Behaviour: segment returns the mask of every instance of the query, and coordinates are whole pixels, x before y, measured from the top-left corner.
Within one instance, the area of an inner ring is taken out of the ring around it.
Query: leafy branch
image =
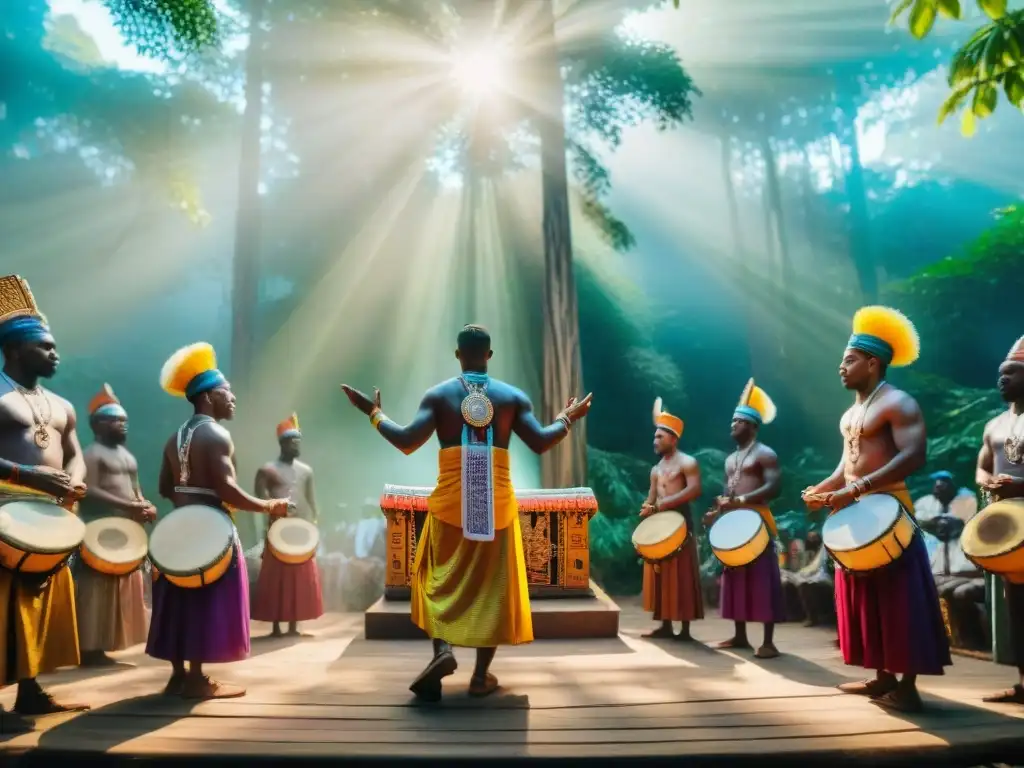
[[[1021,52],[1024,47],[1024,10],[1007,11],[1007,0],[976,0],[979,8],[991,20],[976,31],[954,55],[950,63],[948,82],[952,91],[940,107],[938,118],[939,125],[961,109],[961,133],[967,137],[975,135],[978,120],[988,118],[998,106],[1000,87],[1010,105],[1024,111],[1024,59]],[[964,18],[960,0],[897,0],[890,17],[891,25],[906,14],[908,29],[916,39],[923,39],[931,32],[938,16],[958,20]]]

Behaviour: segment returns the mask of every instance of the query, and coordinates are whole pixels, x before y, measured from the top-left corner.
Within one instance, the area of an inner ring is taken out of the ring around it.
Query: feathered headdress
[[[1024,362],[1024,336],[1021,336],[1016,342],[1010,350],[1006,358],[1007,361],[1020,362]]]
[[[918,359],[920,352],[920,340],[916,329],[911,321],[898,310],[882,306],[869,306],[859,309],[853,319],[853,333],[848,344],[848,348],[857,349],[879,359],[888,366],[901,367],[910,365]]]
[[[293,413],[289,418],[279,423],[276,428],[276,433],[279,440],[292,437],[301,437],[301,433],[297,414]]]
[[[774,403],[764,390],[755,385],[755,381],[752,377],[747,383],[734,413],[734,417],[742,418],[760,426],[772,423],[778,414]]]
[[[657,397],[654,402],[653,411],[653,421],[656,428],[662,429],[680,438],[684,429],[684,423],[682,419],[663,410],[662,406],[663,402],[661,397]]]
[[[204,342],[199,342],[178,350],[164,363],[160,376],[160,386],[174,397],[193,397],[225,384],[227,380],[217,368],[216,354],[212,346]]]
[[[117,398],[109,384],[105,383],[102,387],[99,393],[94,396],[89,403],[88,410],[90,417],[126,417],[127,415],[118,398]]]

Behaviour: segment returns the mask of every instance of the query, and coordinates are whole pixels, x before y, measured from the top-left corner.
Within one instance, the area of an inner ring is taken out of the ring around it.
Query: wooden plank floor
[[[458,652],[462,666],[447,685],[442,705],[416,706],[406,688],[430,655],[426,641],[364,641],[361,615],[334,614],[307,627],[316,637],[302,640],[254,640],[252,659],[209,669],[218,678],[249,686],[246,698],[194,704],[158,696],[169,668],[144,656],[141,647],[117,655],[134,666],[96,672],[68,669],[43,681],[59,699],[91,702],[95,708],[87,714],[40,717],[35,733],[0,738],[0,750],[52,763],[58,753],[79,752],[174,758],[203,755],[251,761],[258,758],[488,758],[572,758],[629,760],[686,755],[692,765],[718,758],[731,766],[773,758],[837,762],[862,759],[875,765],[911,757],[928,765],[1009,762],[1024,752],[1024,708],[984,705],[979,697],[1012,683],[1012,669],[960,657],[945,677],[922,679],[929,712],[918,717],[893,716],[862,699],[838,694],[834,685],[860,676],[842,664],[828,631],[784,625],[777,630],[777,644],[785,656],[771,661],[754,660],[750,654],[715,651],[705,645],[639,639],[650,625],[633,600],[623,603],[621,637],[588,641],[548,641],[500,651],[494,667],[504,689],[482,702],[466,696],[473,652]],[[709,643],[725,637],[732,626],[716,618],[695,624],[695,636]],[[13,689],[0,691],[3,705],[13,704]],[[255,625],[254,635],[266,633],[267,625]]]

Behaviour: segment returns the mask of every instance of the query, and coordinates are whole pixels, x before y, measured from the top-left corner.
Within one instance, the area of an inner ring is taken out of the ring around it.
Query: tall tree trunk
[[[736,271],[743,298],[758,284],[747,262],[736,190],[732,172],[733,167],[732,148],[732,138],[726,127],[719,137],[721,152],[721,170],[726,197],[730,229],[733,235],[733,256],[736,267]],[[748,359],[751,372],[757,369],[756,361],[757,353],[764,348],[759,342],[759,335],[754,308],[750,302],[741,297],[747,329]]]
[[[542,414],[545,422],[551,422],[570,398],[582,396],[582,373],[577,294],[574,280],[564,117],[564,89],[559,62],[552,0],[544,0],[541,48],[538,60],[538,84],[543,94],[538,118],[541,149],[542,193],[545,277],[543,293],[543,391]],[[575,425],[569,437],[541,458],[542,484],[550,489],[585,485],[587,472],[585,420]]]
[[[776,311],[772,312],[773,346],[784,359],[786,355],[785,334],[786,323],[791,320],[792,311],[780,312],[781,309],[792,310],[793,302],[790,293],[792,286],[792,268],[781,197],[781,188],[774,149],[769,136],[761,135],[761,150],[765,165],[765,186],[766,236],[771,252],[778,255],[774,260],[770,284],[770,295]]]
[[[850,208],[848,227],[851,256],[858,277],[864,302],[872,303],[877,300],[879,279],[876,260],[872,248],[864,171],[860,154],[856,120],[858,112],[857,99],[849,90],[855,81],[851,76],[837,77],[835,89],[842,122],[837,133],[840,143],[848,148],[850,159],[850,168],[845,174],[845,187]]]
[[[249,0],[249,21],[250,39],[246,57],[245,107],[242,124],[233,266],[232,314],[233,318],[229,372],[235,387],[241,391],[241,408],[245,408],[244,393],[250,392],[257,317],[262,215],[259,189],[261,162],[261,126],[263,111],[263,47],[266,39],[262,28],[267,0]],[[248,515],[253,520],[241,529],[244,543],[251,545],[256,540],[255,517]],[[244,447],[250,442],[242,439],[238,444],[242,450],[237,458],[244,466],[250,462]]]

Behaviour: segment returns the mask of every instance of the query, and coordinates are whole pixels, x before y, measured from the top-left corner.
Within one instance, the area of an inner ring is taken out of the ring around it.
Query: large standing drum
[[[80,555],[84,564],[97,572],[113,576],[121,576],[131,573],[141,567],[148,553],[148,537],[142,525],[132,520],[121,517],[109,517],[96,520],[86,525],[84,539],[80,548]]]
[[[755,510],[745,509],[736,509],[725,513],[714,522],[709,532],[709,543],[714,554],[724,566],[734,568],[746,566],[752,563],[765,552],[771,540],[770,534],[760,513]]]
[[[0,501],[0,566],[12,571],[33,574],[44,574],[58,570],[79,546],[84,538],[86,525],[78,517],[52,501],[41,499]]]
[[[297,517],[282,517],[273,522],[267,531],[267,545],[272,556],[282,563],[296,565],[307,562],[315,555],[319,544],[319,530],[313,523]]]
[[[995,502],[988,506],[966,523],[960,540],[964,555],[982,570],[1004,577],[1008,581],[1018,584],[1024,583],[1024,500],[1014,499]]]
[[[665,511],[653,514],[642,520],[635,530],[632,538],[632,542],[638,554],[647,562],[655,564],[672,557],[681,551],[687,540],[689,533],[685,517],[677,511]]]
[[[829,516],[823,525],[822,541],[828,552],[839,565],[849,571],[865,572],[884,567],[896,561],[909,546],[917,530],[916,523],[898,499],[888,494],[874,494],[863,498]]]
[[[156,524],[149,540],[149,555],[154,567],[154,571],[174,585],[185,588],[199,588],[214,583],[224,575],[230,566],[234,554],[235,532],[234,526],[227,514],[219,509],[203,505],[188,505],[174,510]]]

